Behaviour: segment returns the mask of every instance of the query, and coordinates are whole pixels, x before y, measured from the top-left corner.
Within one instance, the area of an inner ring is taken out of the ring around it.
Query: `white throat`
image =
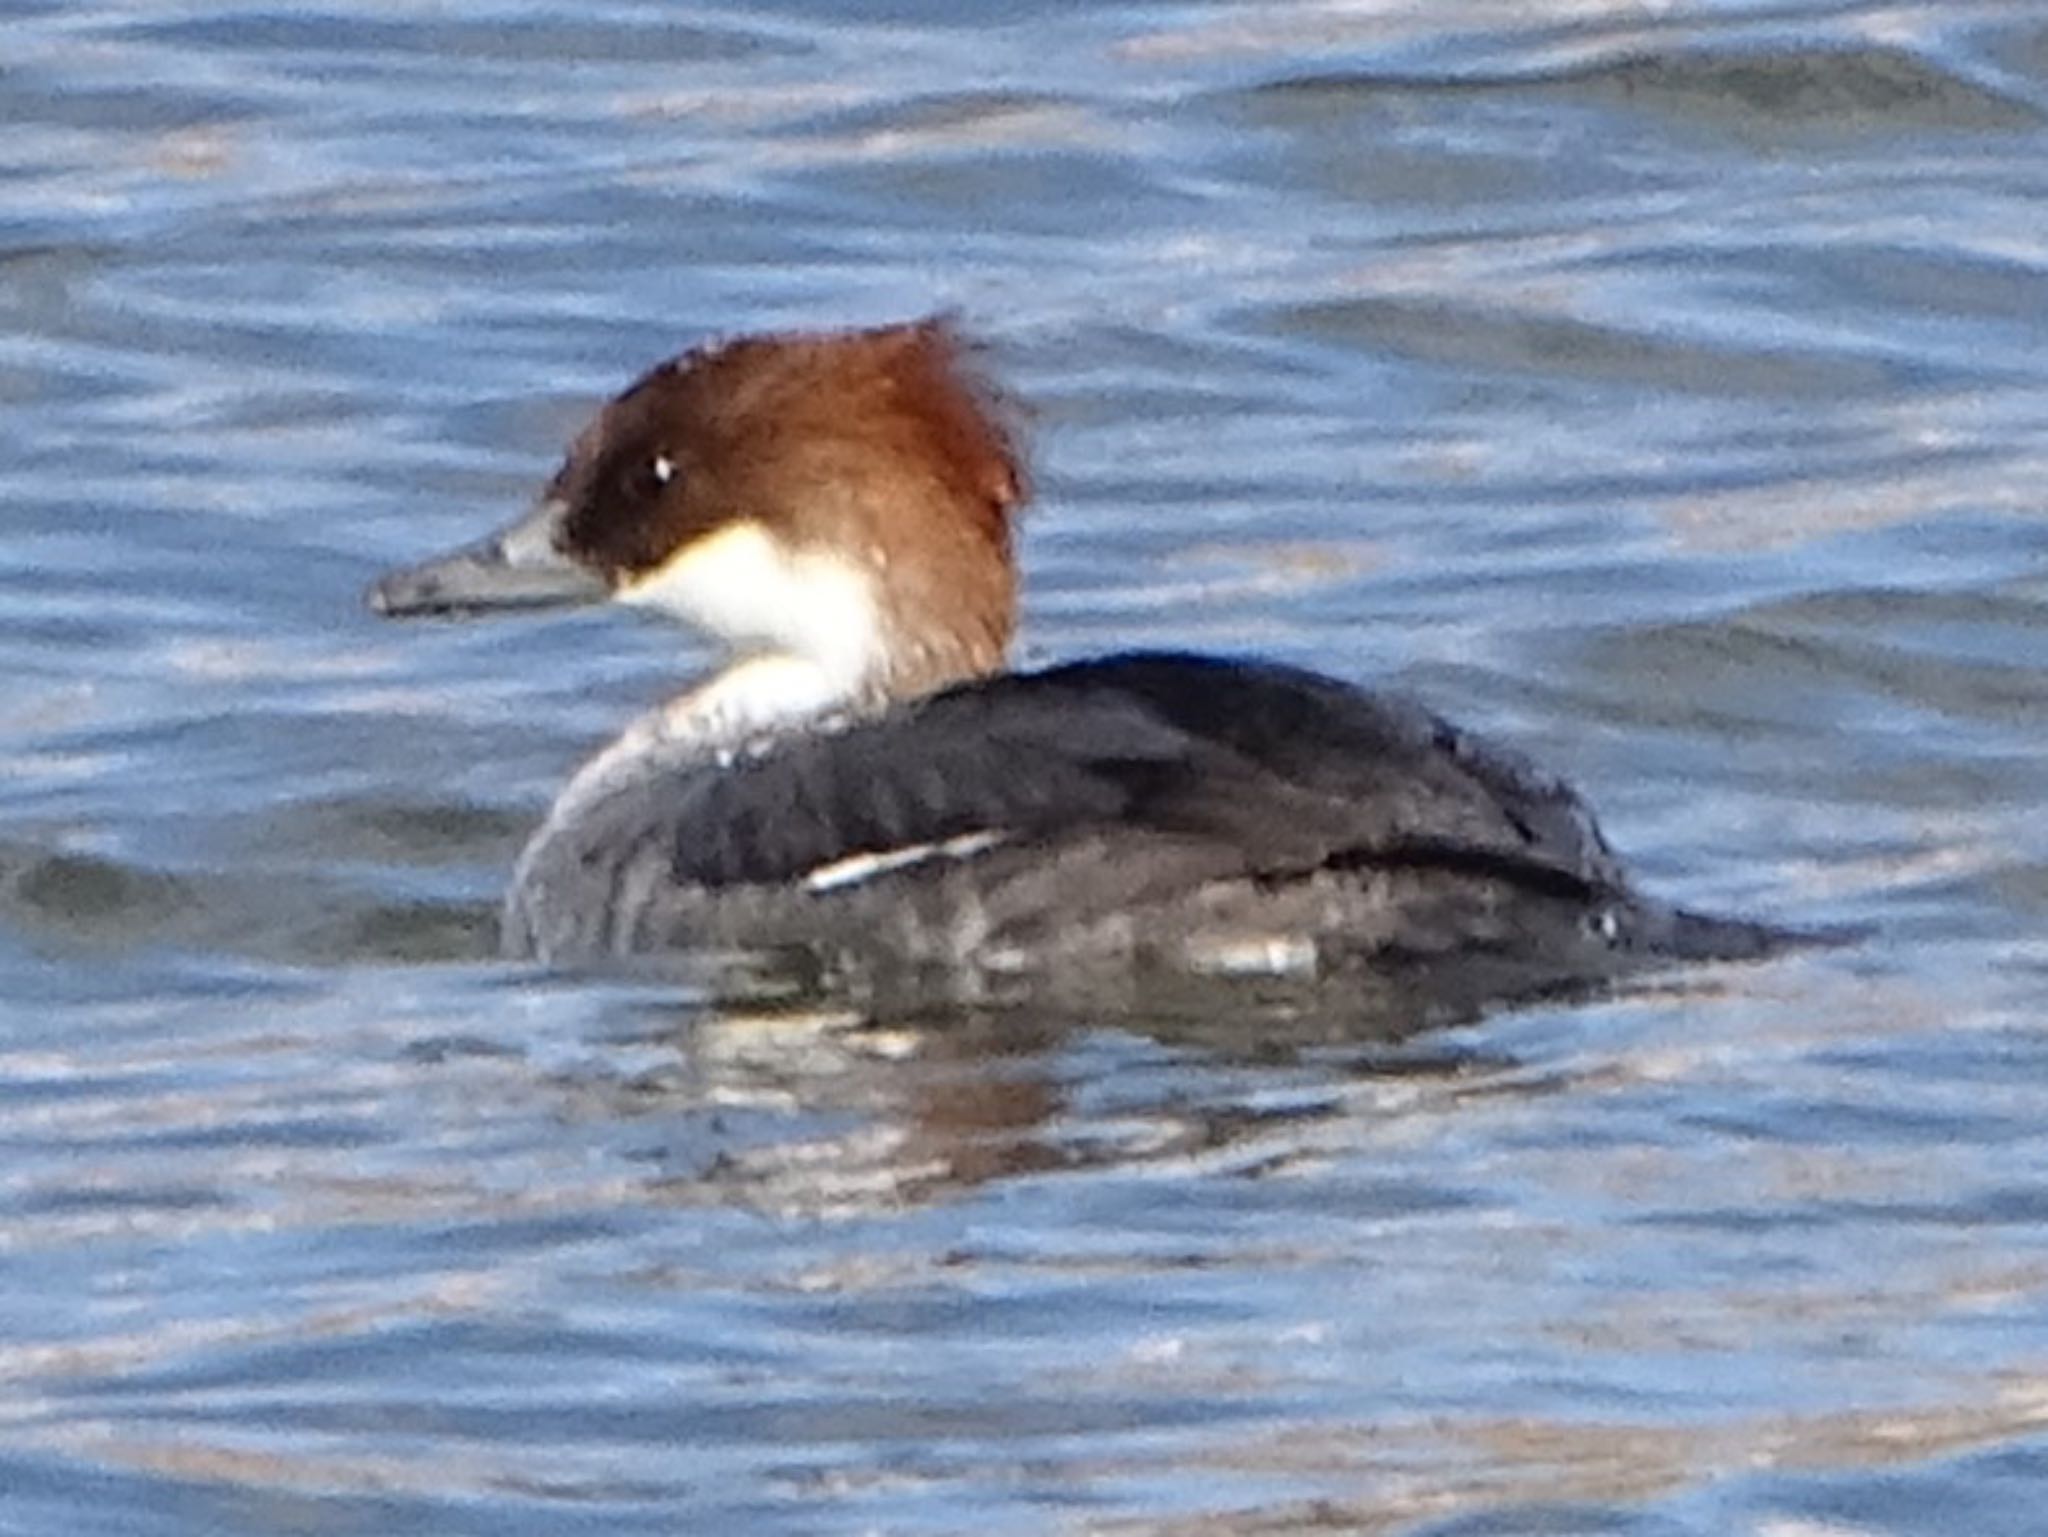
[[[755,522],[740,522],[690,544],[661,567],[617,593],[620,601],[658,610],[706,632],[752,658],[723,674],[708,687],[735,696],[725,707],[743,713],[785,714],[784,700],[813,699],[820,690],[851,703],[888,674],[890,657],[872,570],[832,553],[795,550]],[[740,694],[759,693],[760,703],[741,702]]]

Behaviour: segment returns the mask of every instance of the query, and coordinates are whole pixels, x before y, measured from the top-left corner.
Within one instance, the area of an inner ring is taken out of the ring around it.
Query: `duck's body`
[[[1518,988],[1600,979],[1661,956],[1748,955],[1770,946],[1774,930],[1676,911],[1637,892],[1575,793],[1511,753],[1478,741],[1413,704],[1293,668],[1175,654],[1127,654],[1021,675],[1001,671],[1013,618],[1007,521],[1026,493],[1011,441],[941,324],[822,337],[758,339],[691,356],[646,376],[585,433],[538,511],[499,539],[380,583],[373,602],[397,614],[603,594],[675,610],[745,648],[745,658],[635,725],[573,778],[521,858],[505,914],[507,950],[560,963],[691,950],[808,950],[833,959],[1016,972],[1122,958],[1208,971],[1387,972],[1413,965],[1491,967]]]
[[[1611,972],[1660,949],[1698,949],[1710,931],[1739,946],[1755,942],[1638,896],[1577,796],[1518,757],[1458,732],[1420,707],[1294,669],[1189,655],[1138,653],[976,681],[871,719],[706,748],[696,736],[646,729],[634,750],[609,758],[557,808],[523,855],[506,912],[511,950],[563,960],[694,948],[812,948],[926,965],[1022,969],[1120,955],[1201,969],[1293,971],[1439,960],[1473,949],[1561,978]]]

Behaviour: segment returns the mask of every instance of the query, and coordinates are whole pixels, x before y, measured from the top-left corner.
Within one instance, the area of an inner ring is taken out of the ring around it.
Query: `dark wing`
[[[788,744],[728,771],[667,784],[662,812],[677,880],[704,889],[790,884],[845,858],[987,835],[1026,849],[1077,837],[1167,837],[1210,848],[1214,871],[1277,879],[1322,868],[1439,862],[1619,888],[1622,875],[1582,805],[1569,790],[1510,754],[1477,742],[1408,700],[1374,695],[1298,669],[1146,652],[988,680],[936,696],[881,723]]]
[[[1467,733],[1403,695],[1368,692],[1324,675],[1281,666],[1166,653],[1138,653],[1093,664],[1187,735],[1253,763],[1264,780],[1286,785],[1321,811],[1315,836],[1327,844],[1326,858],[1338,864],[1427,862],[1434,853],[1446,863],[1503,861],[1575,879],[1593,887],[1622,890],[1627,879],[1585,804],[1569,786],[1513,750]]]
[[[690,782],[662,811],[676,831],[672,873],[684,883],[715,889],[792,883],[837,860],[993,833],[1014,841],[1052,839],[1081,828],[1132,824],[1196,782],[1201,746],[1138,700],[1111,688],[1057,684],[1051,675],[1007,676],[937,696],[880,724],[799,739]]]

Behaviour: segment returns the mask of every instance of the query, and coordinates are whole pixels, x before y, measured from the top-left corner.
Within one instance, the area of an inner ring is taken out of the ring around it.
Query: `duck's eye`
[[[633,501],[658,501],[682,477],[682,468],[670,454],[660,449],[620,458],[609,469],[611,487],[614,495]]]

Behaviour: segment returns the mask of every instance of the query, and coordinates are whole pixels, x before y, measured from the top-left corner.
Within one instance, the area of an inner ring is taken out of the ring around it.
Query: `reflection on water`
[[[1426,4],[852,9],[798,0],[767,10],[186,6],[19,6],[11,19],[0,247],[0,753],[0,1529],[76,1532],[928,1531],[2030,1533],[2038,1526],[2048,1328],[2042,637],[2047,24],[2010,4]],[[960,308],[1030,408],[1043,493],[1027,529],[1029,660],[1144,642],[1240,649],[1406,686],[1572,777],[1652,888],[1701,907],[1874,927],[1871,942],[1471,1017],[1253,987],[857,1008],[695,976],[547,977],[492,959],[496,903],[515,849],[569,767],[702,659],[693,642],[613,617],[391,633],[356,606],[371,572],[480,528],[527,497],[595,398],[704,333],[893,318]]]

